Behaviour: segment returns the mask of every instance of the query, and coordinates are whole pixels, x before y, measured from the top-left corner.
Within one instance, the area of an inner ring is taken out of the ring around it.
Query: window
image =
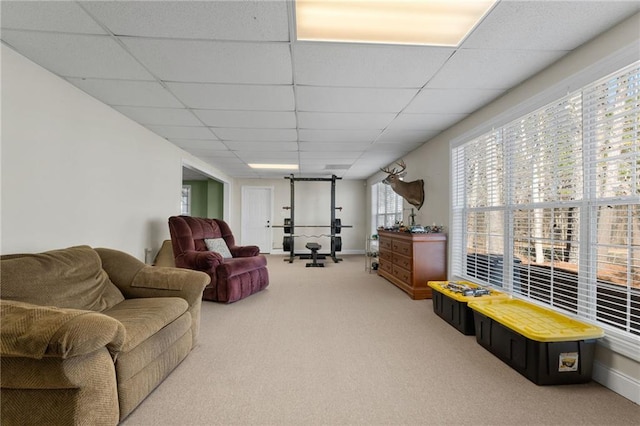
[[[398,222],[403,220],[402,216],[403,200],[400,196],[393,191],[390,186],[380,182],[372,185],[372,194],[373,218],[372,222],[373,228],[373,234],[380,227],[391,227]]]
[[[507,291],[599,324],[624,336],[638,346],[640,329],[640,61],[616,73],[488,133],[452,148],[452,268],[455,275],[476,281],[503,287]]]
[[[191,215],[191,185],[182,185],[181,202],[181,214],[189,216]]]

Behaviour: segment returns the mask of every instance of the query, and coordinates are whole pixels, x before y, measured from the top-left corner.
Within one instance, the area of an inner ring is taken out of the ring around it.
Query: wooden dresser
[[[407,293],[413,299],[423,299],[432,297],[431,288],[427,286],[428,281],[442,281],[447,279],[447,264],[446,260],[447,244],[446,234],[427,233],[423,234],[414,234],[403,232],[379,231],[379,260],[378,275],[382,276]]]

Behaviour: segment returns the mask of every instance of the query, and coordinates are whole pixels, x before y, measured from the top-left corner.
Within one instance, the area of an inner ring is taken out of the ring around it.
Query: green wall
[[[211,179],[209,180],[189,180],[183,181],[183,185],[191,185],[191,216],[196,217],[201,217],[223,219],[223,183]]]

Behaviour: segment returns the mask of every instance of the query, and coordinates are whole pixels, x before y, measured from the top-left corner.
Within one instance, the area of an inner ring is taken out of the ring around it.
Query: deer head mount
[[[414,206],[419,210],[422,206],[424,202],[424,183],[422,179],[410,182],[405,182],[399,179],[407,173],[403,173],[406,168],[404,161],[401,161],[396,163],[400,168],[399,170],[386,168],[379,169],[389,175],[381,182],[390,185],[391,189],[406,200],[410,204]]]

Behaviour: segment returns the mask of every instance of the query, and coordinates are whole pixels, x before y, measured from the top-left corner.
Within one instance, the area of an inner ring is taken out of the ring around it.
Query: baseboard
[[[640,405],[640,380],[636,379],[609,367],[597,361],[593,361],[593,366],[592,379],[613,391],[639,405]]]

